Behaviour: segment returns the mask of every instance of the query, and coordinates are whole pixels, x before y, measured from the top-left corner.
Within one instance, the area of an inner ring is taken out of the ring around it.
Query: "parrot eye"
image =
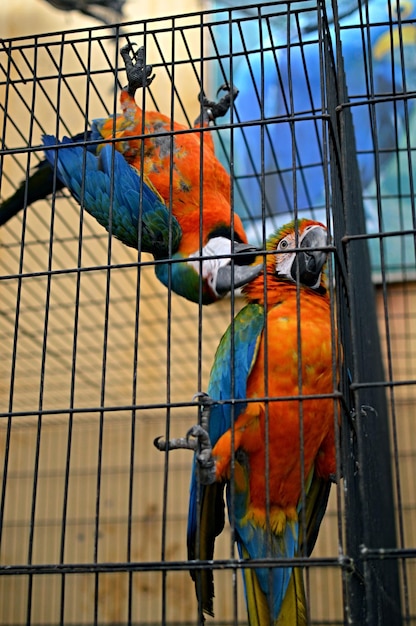
[[[282,250],[286,250],[288,248],[289,244],[287,240],[288,239],[283,239],[279,242],[278,247],[278,249]]]

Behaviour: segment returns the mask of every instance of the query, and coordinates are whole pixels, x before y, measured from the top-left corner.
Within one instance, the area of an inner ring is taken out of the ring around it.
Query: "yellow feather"
[[[307,626],[307,609],[302,570],[294,567],[285,596],[283,600],[279,616],[273,626]],[[250,626],[271,626],[271,618],[268,603],[265,595],[259,585],[254,569],[250,568],[243,571],[246,593],[249,622]],[[248,559],[248,554],[243,550],[243,557]]]
[[[270,626],[270,613],[266,597],[260,587],[253,568],[243,569],[243,573],[245,584],[247,609],[250,626]],[[243,558],[249,558],[248,554],[243,548]]]
[[[284,598],[282,604],[279,616],[274,626],[307,626],[307,615],[306,600],[303,579],[302,571],[299,567],[292,570],[292,575]]]

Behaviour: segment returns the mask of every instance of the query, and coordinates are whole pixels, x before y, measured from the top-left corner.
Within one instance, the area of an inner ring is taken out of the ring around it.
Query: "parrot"
[[[213,559],[215,540],[224,527],[224,490],[226,486],[228,513],[239,555],[243,561],[243,579],[250,626],[302,626],[307,624],[307,606],[301,568],[290,565],[244,567],[244,563],[251,559],[292,559],[298,556],[309,556],[314,546],[326,507],[331,485],[336,477],[336,382],[333,370],[333,338],[326,272],[328,237],[327,228],[319,222],[304,218],[285,225],[273,233],[267,241],[263,271],[242,289],[247,302],[236,316],[219,343],[210,375],[207,395],[199,393],[203,410],[200,422],[189,430],[186,437],[166,441],[160,437],[153,442],[160,451],[184,448],[195,451],[190,493],[187,539],[189,561]],[[213,616],[214,583],[212,569],[191,570],[201,611]]]
[[[223,86],[228,92],[219,102],[212,102],[200,94],[202,113],[195,122],[195,130],[191,131],[159,112],[148,111],[144,114],[134,101],[137,88],[149,87],[154,78],[151,65],[145,65],[145,48],[140,47],[134,60],[133,45],[129,43],[120,49],[129,82],[120,92],[121,114],[93,121],[91,130],[60,141],[54,136],[44,134],[45,157],[26,184],[22,183],[13,196],[0,205],[0,225],[4,223],[25,205],[25,195],[28,204],[66,186],[78,202],[103,226],[126,245],[153,254],[156,261],[155,273],[162,283],[189,300],[206,304],[213,302],[257,275],[258,268],[251,267],[257,249],[248,243],[241,219],[233,212],[230,202],[230,177],[215,155],[211,133],[202,131],[214,119],[225,114],[239,90]]]

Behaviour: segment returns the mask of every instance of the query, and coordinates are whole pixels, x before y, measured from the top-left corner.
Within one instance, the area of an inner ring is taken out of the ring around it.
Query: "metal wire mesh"
[[[339,471],[345,477],[334,486],[314,554],[304,563],[311,624],[415,622],[414,597],[414,470],[416,443],[412,429],[414,408],[415,228],[411,89],[413,76],[405,43],[412,19],[388,1],[385,16],[376,20],[365,3],[358,2],[357,21],[339,21],[322,1],[264,3],[123,25],[123,36],[98,28],[1,41],[0,78],[2,141],[0,155],[1,197],[6,199],[42,158],[41,134],[71,135],[89,128],[92,119],[119,113],[118,88],[126,82],[118,51],[126,40],[143,44],[157,77],[146,92],[145,108],[160,110],[189,127],[201,111],[197,96],[202,88],[210,96],[224,80],[236,84],[241,91],[229,116],[214,129],[217,154],[230,171],[233,183],[233,206],[243,219],[250,240],[261,245],[272,230],[294,216],[321,219],[333,233],[330,288],[333,318],[337,320],[346,358],[340,376],[343,439]],[[0,434],[2,485],[0,508],[0,621],[5,624],[198,624],[198,613],[186,555],[186,512],[191,461],[189,453],[179,451],[165,459],[151,446],[154,437],[167,431],[183,434],[198,416],[191,396],[206,385],[218,340],[243,302],[238,294],[206,308],[180,298],[156,281],[152,256],[127,248],[113,238],[63,190],[29,206],[2,226],[0,234],[1,297]],[[247,624],[240,572],[229,532],[222,533],[215,554],[215,624]],[[360,50],[359,83],[348,74],[349,41]],[[384,58],[393,87],[377,81],[377,61]],[[378,318],[383,364],[371,362],[378,350],[375,310]],[[366,405],[381,407],[378,421],[366,420]],[[373,444],[388,455],[382,459],[374,449],[374,466],[366,462]],[[372,36],[376,28],[386,37],[376,48]],[[344,70],[340,42],[343,46],[349,102],[344,88]],[[355,125],[356,145],[352,139],[351,111]],[[371,277],[377,286],[374,306]]]

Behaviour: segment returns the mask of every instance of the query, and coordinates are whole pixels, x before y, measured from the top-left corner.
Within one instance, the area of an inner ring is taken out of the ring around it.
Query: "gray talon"
[[[160,451],[166,451],[168,448],[167,443],[163,438],[162,436],[157,436],[153,441],[153,445]]]
[[[144,65],[145,55],[145,50],[144,46],[140,47],[135,54],[134,52],[132,43],[128,43],[120,49],[120,53],[124,61],[128,82],[127,90],[130,95],[134,96],[137,89],[148,87],[152,82],[156,74],[151,75],[152,71],[152,65]],[[133,53],[134,63],[130,53]]]
[[[191,437],[197,439],[199,446],[199,450],[197,454],[197,458],[202,461],[206,455],[206,450],[212,450],[212,447],[208,431],[202,426],[198,424],[196,424],[189,429],[186,435],[186,440],[189,441]]]
[[[215,461],[212,454],[212,446],[208,430],[209,418],[211,407],[214,402],[208,394],[200,392],[193,397],[198,399],[201,409],[201,423],[193,426],[189,429],[184,438],[171,439],[167,441],[162,437],[156,437],[153,442],[155,447],[160,451],[165,451],[177,449],[186,449],[194,451],[198,466],[200,483],[205,485],[214,483],[216,479],[216,474]]]
[[[231,89],[229,83],[222,83],[217,90],[216,95],[217,99],[221,91],[225,91],[228,92],[226,96],[223,97],[223,99],[229,98],[230,102],[231,100],[231,96],[230,94],[232,90],[232,99],[236,99],[239,93],[239,92],[238,88],[233,85]]]
[[[198,400],[201,409],[200,418],[200,424],[205,431],[208,431],[209,427],[209,420],[211,409],[211,407],[214,402],[208,394],[204,392],[199,392],[194,395],[193,400]]]
[[[195,451],[198,443],[196,439],[189,440],[188,437],[182,438],[177,438],[171,439],[167,441],[161,436],[154,438],[153,445],[160,451],[165,451],[179,449],[187,449]]]
[[[215,461],[212,455],[212,446],[208,431],[200,425],[198,424],[192,427],[187,433],[186,438],[188,440],[192,437],[197,442],[195,458],[196,458],[198,465],[200,482],[205,485],[214,483],[216,476]]]
[[[224,116],[230,108],[232,102],[237,98],[239,91],[235,86],[230,87],[228,84],[222,84],[217,91],[217,96],[222,91],[227,91],[226,95],[221,98],[218,102],[209,100],[204,96],[203,92],[200,93],[198,98],[204,109],[204,113],[203,115],[204,121],[213,121],[218,118]],[[195,125],[199,124],[201,119],[200,115],[195,121]]]

